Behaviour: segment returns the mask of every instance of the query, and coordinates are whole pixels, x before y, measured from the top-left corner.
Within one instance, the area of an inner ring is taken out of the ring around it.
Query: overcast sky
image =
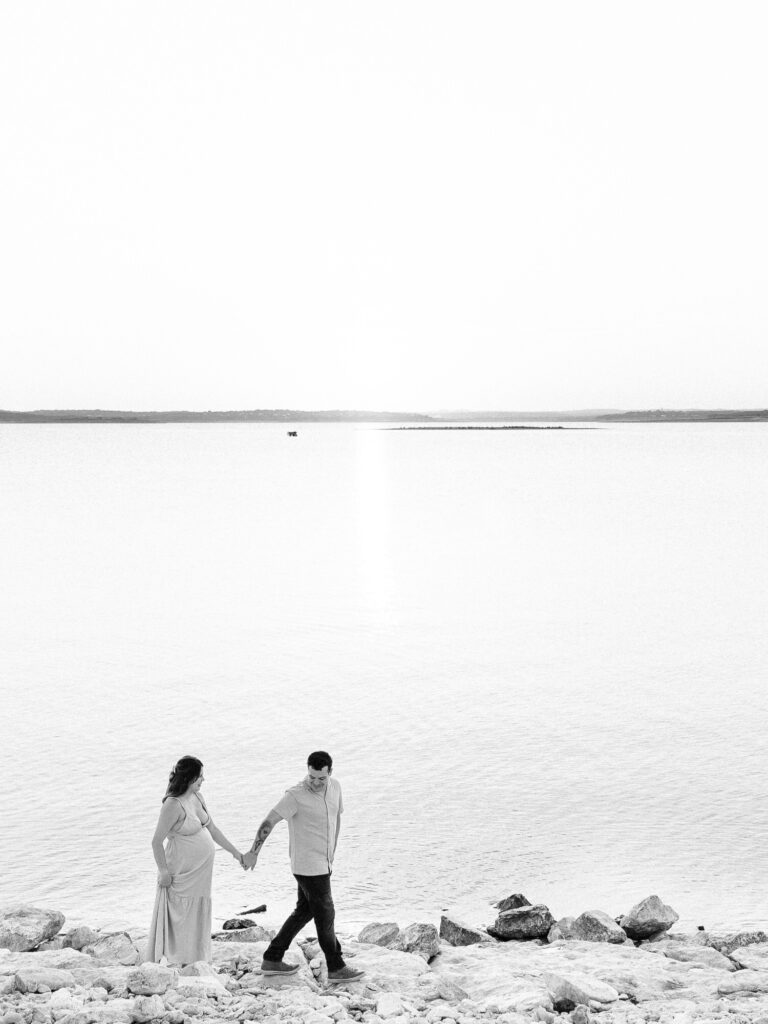
[[[150,2],[5,0],[0,6],[0,407],[206,408],[531,409],[685,406],[768,406],[768,102],[767,5],[762,2],[580,2],[454,0]]]

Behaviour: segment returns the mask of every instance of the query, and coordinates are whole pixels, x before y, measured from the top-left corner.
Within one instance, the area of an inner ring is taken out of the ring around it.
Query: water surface
[[[333,880],[341,927],[374,920],[437,920],[443,907],[481,924],[491,920],[488,902],[512,890],[549,905],[556,916],[598,907],[616,915],[647,894],[658,893],[679,911],[682,925],[750,927],[768,921],[764,880],[768,567],[768,430],[764,424],[644,424],[555,431],[395,431],[359,425],[297,425],[297,439],[273,424],[11,425],[0,427],[0,628],[2,632],[2,769],[5,835],[0,896],[61,908],[72,920],[145,925],[151,912],[155,871],[149,844],[169,768],[183,752],[204,759],[208,805],[222,830],[245,848],[284,788],[301,778],[307,752],[322,747],[333,753],[347,808]],[[285,826],[271,836],[255,873],[244,875],[223,851],[216,858],[214,905],[218,918],[265,901],[275,922],[291,902]]]

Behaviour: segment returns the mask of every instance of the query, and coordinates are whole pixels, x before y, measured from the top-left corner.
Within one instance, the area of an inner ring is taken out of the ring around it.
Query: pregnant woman
[[[214,824],[200,791],[204,779],[202,762],[196,757],[184,756],[173,767],[152,842],[152,846],[159,873],[158,886],[148,943],[147,960],[158,962],[164,957],[171,963],[184,965],[211,958],[211,894],[213,866],[216,842],[242,864],[242,855]]]

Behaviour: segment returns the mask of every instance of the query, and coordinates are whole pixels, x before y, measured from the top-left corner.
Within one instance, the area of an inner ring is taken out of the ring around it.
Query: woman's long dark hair
[[[194,756],[186,755],[179,759],[170,772],[168,784],[163,803],[169,796],[178,797],[184,794],[192,783],[200,776],[203,770],[203,763]]]

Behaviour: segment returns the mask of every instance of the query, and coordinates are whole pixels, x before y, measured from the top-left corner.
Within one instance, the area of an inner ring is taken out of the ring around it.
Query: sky
[[[188,0],[4,0],[0,16],[0,408],[520,410],[549,409],[768,406],[768,61],[764,60],[768,9],[764,2],[484,0],[246,0],[214,4]]]

